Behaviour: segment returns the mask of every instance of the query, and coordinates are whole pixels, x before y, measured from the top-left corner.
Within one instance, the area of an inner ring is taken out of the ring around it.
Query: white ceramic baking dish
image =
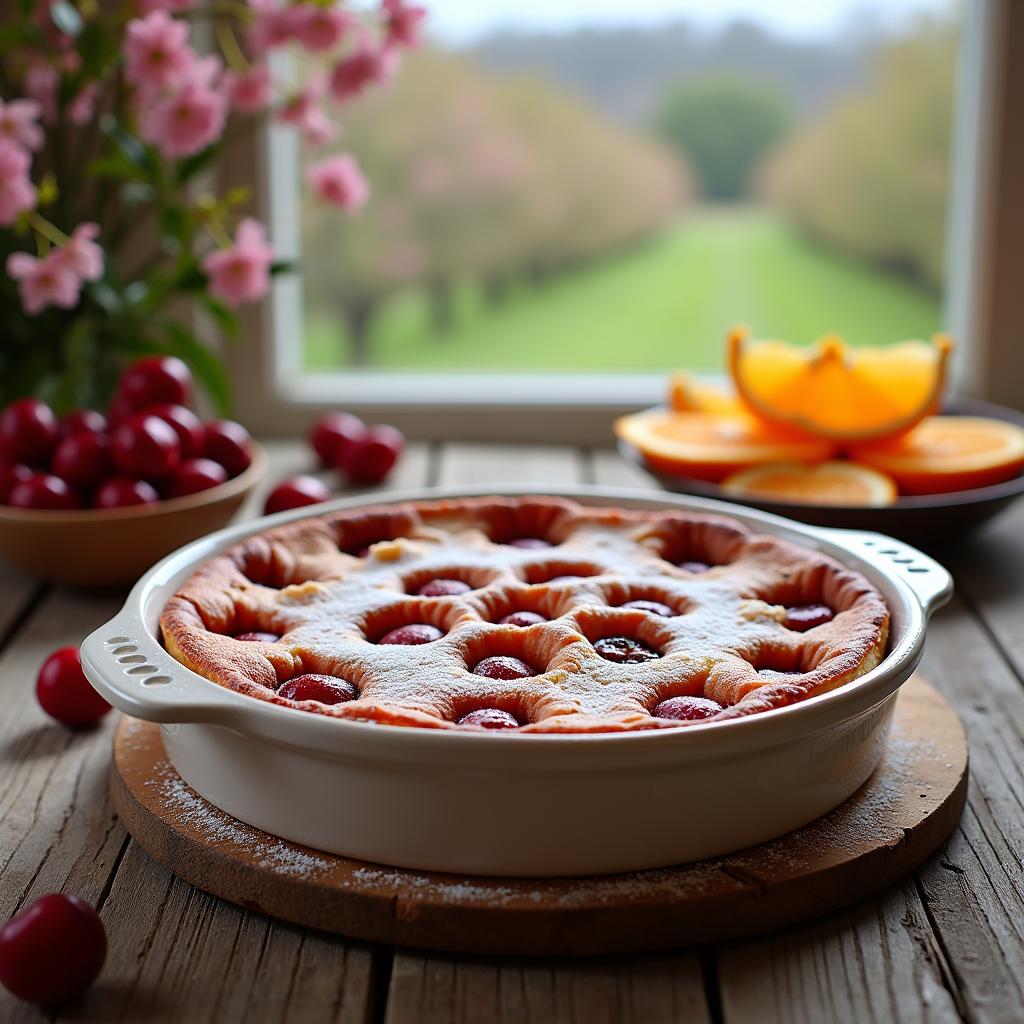
[[[201,563],[247,536],[292,519],[368,503],[366,498],[348,499],[246,523],[193,542],[160,562],[136,584],[121,612],[81,645],[86,675],[109,701],[130,715],[160,723],[168,756],[186,783],[223,810],[270,833],[319,849],[387,865],[476,875],[549,876],[619,872],[681,863],[730,852],[791,831],[836,807],[866,780],[883,754],[897,692],[920,660],[928,617],[951,593],[951,576],[927,555],[883,535],[809,527],[751,509],[661,492],[579,487],[556,492],[589,505],[709,511],[731,515],[752,527],[823,551],[867,576],[882,591],[893,617],[889,653],[880,665],[854,682],[799,704],[733,721],[664,731],[597,735],[510,735],[419,729],[345,721],[266,703],[223,688],[186,669],[165,651],[158,638],[158,618],[167,599]],[[487,494],[556,494],[551,488],[434,489],[387,496],[387,503]]]

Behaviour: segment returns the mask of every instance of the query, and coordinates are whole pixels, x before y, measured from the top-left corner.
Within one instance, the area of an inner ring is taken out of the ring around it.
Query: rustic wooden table
[[[1009,1022],[1024,1017],[1024,501],[980,534],[938,553],[956,575],[957,597],[933,622],[922,672],[953,701],[969,730],[972,775],[968,809],[947,848],[896,888],[851,910],[762,938],[656,956],[578,961],[477,959],[367,946],[282,924],[205,895],[155,863],[130,839],[113,813],[106,785],[115,715],[94,732],[72,733],[46,719],[31,695],[36,671],[50,649],[78,641],[113,613],[124,595],[76,593],[44,586],[0,568],[0,922],[45,892],[65,889],[97,904],[107,925],[111,949],[101,979],[62,1019],[199,1021],[536,1021],[848,1022],[934,1021]],[[390,486],[469,483],[597,483],[649,487],[648,479],[609,451],[448,444],[410,449]],[[273,444],[271,480],[309,467],[300,444]],[[39,1020],[39,1011],[0,993],[0,1020]],[[262,504],[262,492],[249,505],[250,515]]]

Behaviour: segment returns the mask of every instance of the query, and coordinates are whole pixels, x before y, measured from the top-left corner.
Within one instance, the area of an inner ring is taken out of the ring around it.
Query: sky
[[[803,39],[827,36],[871,17],[878,26],[896,26],[918,12],[948,8],[949,0],[851,0],[426,0],[432,34],[448,43],[467,43],[492,30],[508,27],[541,31],[563,31],[584,26],[656,25],[670,20],[683,19],[711,29],[739,18],[753,20],[782,34]]]

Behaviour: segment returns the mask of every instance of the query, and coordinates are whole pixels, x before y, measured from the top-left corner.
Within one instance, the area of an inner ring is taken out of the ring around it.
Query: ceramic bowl
[[[883,753],[897,693],[921,658],[928,615],[951,594],[951,577],[936,562],[912,548],[880,535],[809,527],[739,506],[660,493],[599,488],[572,488],[556,492],[588,505],[725,513],[754,528],[818,549],[866,575],[885,596],[893,620],[888,654],[873,671],[835,690],[791,706],[732,721],[648,732],[586,735],[510,735],[395,727],[331,718],[254,699],[212,683],[172,659],[160,642],[157,622],[167,599],[200,564],[248,536],[287,521],[368,503],[365,498],[340,501],[237,526],[195,542],[165,559],[136,584],[120,614],[86,639],[81,650],[86,674],[101,694],[127,714],[161,723],[166,752],[184,780],[213,804],[264,831],[316,848],[380,864],[474,875],[568,876],[637,870],[697,860],[739,849],[791,831],[836,807],[868,778]],[[435,489],[390,496],[387,503],[489,494],[551,494],[550,489]]]

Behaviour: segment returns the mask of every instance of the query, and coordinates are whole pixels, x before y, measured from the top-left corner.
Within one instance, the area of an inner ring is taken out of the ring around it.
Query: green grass
[[[394,297],[375,322],[371,347],[374,367],[429,370],[471,369],[656,370],[678,367],[721,370],[724,332],[737,321],[749,324],[755,334],[807,343],[826,331],[837,331],[854,344],[873,344],[928,335],[941,327],[939,301],[893,276],[848,260],[806,242],[770,212],[742,209],[696,211],[658,239],[607,262],[562,277],[538,288],[522,285],[499,306],[486,306],[471,285],[458,289],[456,326],[443,336],[430,331],[424,299],[416,292]],[[336,368],[347,363],[344,327],[335,317],[311,315],[306,338],[306,361],[310,369]]]

